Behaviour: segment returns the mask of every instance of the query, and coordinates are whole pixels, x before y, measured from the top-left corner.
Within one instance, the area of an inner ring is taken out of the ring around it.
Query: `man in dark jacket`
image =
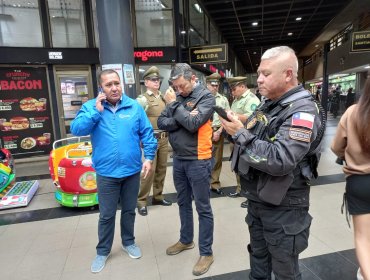
[[[196,83],[196,77],[188,64],[180,63],[174,66],[170,75],[172,86],[176,93],[170,88],[165,94],[166,108],[158,118],[158,128],[169,132],[169,140],[173,149],[173,177],[176,190],[179,208],[181,225],[180,234],[180,240],[165,251],[169,255],[175,255],[183,251],[194,247],[194,226],[193,219],[192,196],[194,199],[199,218],[199,247],[200,257],[193,269],[193,275],[200,275],[206,273],[213,262],[213,254],[212,249],[214,224],[212,209],[210,203],[210,188],[212,148],[212,129],[210,119],[213,113],[213,107],[215,103],[215,98],[209,90]]]
[[[246,220],[250,233],[250,243],[248,247],[251,268],[250,279],[271,279],[271,272],[275,273],[275,279],[294,280],[301,279],[298,261],[299,254],[308,246],[309,230],[312,218],[308,212],[309,204],[310,179],[317,176],[317,166],[320,155],[321,142],[324,126],[322,122],[323,116],[319,110],[311,94],[298,84],[297,76],[298,66],[297,57],[291,48],[283,46],[267,50],[262,56],[258,71],[258,77],[257,81],[260,93],[265,99],[248,120],[245,129],[241,122],[229,111],[228,116],[233,122],[222,121],[223,127],[232,137],[235,143],[232,158],[232,167],[237,170],[241,178],[241,186],[246,191],[249,202]]]

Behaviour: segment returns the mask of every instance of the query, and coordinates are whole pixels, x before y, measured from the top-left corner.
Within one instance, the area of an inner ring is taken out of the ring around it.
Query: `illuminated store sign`
[[[196,47],[189,48],[189,58],[190,64],[216,63],[227,63],[228,59],[227,44],[221,44],[217,45],[213,45]]]
[[[370,31],[362,31],[358,32],[353,32],[352,37],[351,48],[351,52],[361,52],[370,51]]]
[[[148,63],[148,64],[157,63],[161,63],[176,62],[176,49],[172,47],[164,47],[162,48],[156,47],[152,48],[135,48],[134,53],[135,63],[139,64],[143,64]]]

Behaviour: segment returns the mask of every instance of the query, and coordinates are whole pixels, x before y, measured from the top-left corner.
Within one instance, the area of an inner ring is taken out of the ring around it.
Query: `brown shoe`
[[[186,250],[194,248],[195,245],[194,242],[192,242],[188,244],[184,244],[179,241],[177,243],[173,245],[168,248],[167,247],[166,254],[169,255],[175,255],[185,250]]]
[[[209,269],[214,260],[213,255],[209,255],[211,256],[200,256],[199,260],[198,261],[195,265],[193,269],[193,275],[198,276],[203,274],[207,272]]]

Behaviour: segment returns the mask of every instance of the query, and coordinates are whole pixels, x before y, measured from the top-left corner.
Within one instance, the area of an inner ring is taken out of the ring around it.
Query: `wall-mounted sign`
[[[351,52],[361,52],[370,51],[370,31],[362,31],[358,32],[353,32],[352,37],[351,48]]]
[[[82,64],[87,65],[96,64],[100,64],[99,55],[99,48],[43,48],[11,47],[1,47],[0,56],[0,64],[25,64],[26,61],[28,65],[29,64],[34,64],[38,65],[49,64],[56,64],[72,65]]]
[[[125,82],[127,84],[135,84],[135,80],[133,66],[132,64],[124,64],[123,70]]]
[[[53,141],[53,129],[47,80],[46,67],[17,67],[15,68],[5,67],[0,69],[0,146],[10,150],[10,151],[15,158],[27,157],[35,155],[42,155],[50,153]]]
[[[48,52],[49,58],[50,59],[63,59],[63,57],[62,52]]]
[[[176,48],[174,47],[150,47],[146,48],[135,48],[134,53],[135,63],[140,64],[166,63],[174,63],[177,61]]]
[[[189,58],[190,64],[194,64],[215,63],[227,63],[228,59],[227,44],[218,44],[220,45],[216,45],[202,46],[189,48]]]

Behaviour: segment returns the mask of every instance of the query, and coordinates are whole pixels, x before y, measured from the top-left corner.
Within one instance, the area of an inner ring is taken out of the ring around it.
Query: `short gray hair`
[[[189,64],[183,63],[176,63],[171,70],[170,77],[170,81],[176,80],[177,79],[182,76],[187,80],[191,80],[191,79],[194,74],[193,70],[192,69]]]
[[[294,59],[294,65],[290,65],[293,69],[295,75],[297,75],[298,71],[298,60],[294,50],[291,48],[287,46],[279,46],[277,47],[271,48],[265,51],[262,56],[261,59],[261,60],[274,58],[278,58],[282,56],[288,56]]]

